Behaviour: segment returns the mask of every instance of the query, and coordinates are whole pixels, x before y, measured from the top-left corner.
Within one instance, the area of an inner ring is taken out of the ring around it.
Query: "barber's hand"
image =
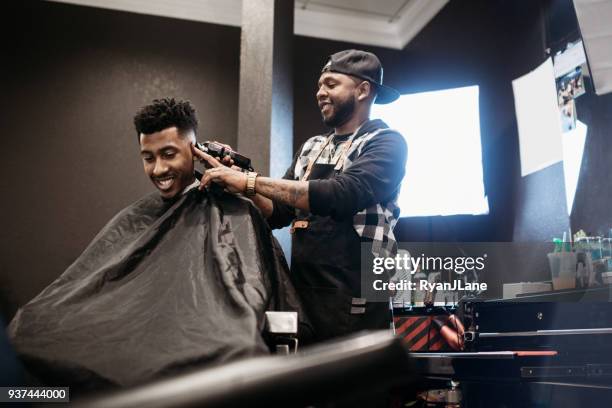
[[[219,161],[213,157],[199,150],[192,145],[192,153],[202,162],[207,164],[211,167],[205,171],[201,181],[200,190],[201,190],[209,186],[212,181],[226,188],[229,192],[236,193],[244,193],[246,189],[247,179],[247,175],[242,172],[224,165]]]

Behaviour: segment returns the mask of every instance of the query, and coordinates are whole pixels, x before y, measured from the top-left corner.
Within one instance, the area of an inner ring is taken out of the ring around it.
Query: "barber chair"
[[[74,406],[78,408],[127,408],[230,407],[261,406],[272,407],[301,407],[322,403],[336,402],[348,397],[358,398],[369,393],[397,387],[414,387],[417,378],[407,349],[400,339],[385,331],[361,334],[303,349],[298,353],[287,356],[278,355],[252,358],[173,377],[131,389],[118,391],[98,398],[76,401]],[[354,406],[365,406],[361,402]]]

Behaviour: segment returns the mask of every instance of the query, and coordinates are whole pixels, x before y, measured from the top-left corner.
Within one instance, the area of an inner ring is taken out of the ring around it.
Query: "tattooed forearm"
[[[275,200],[293,207],[308,211],[309,211],[308,194],[308,182],[304,181],[278,180],[265,177],[258,177],[256,181],[256,192],[270,199]]]

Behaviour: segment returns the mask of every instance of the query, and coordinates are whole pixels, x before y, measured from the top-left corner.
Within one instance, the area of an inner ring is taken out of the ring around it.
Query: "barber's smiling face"
[[[324,123],[330,127],[337,127],[342,125],[348,121],[354,112],[355,106],[355,93],[357,86],[356,81],[350,76],[338,73],[330,72],[325,72],[320,77],[318,84],[318,90],[316,94],[317,101]]]
[[[153,183],[160,192],[163,198],[168,199],[173,197],[183,191],[185,187],[194,182],[194,164],[190,145],[192,141],[188,135],[181,136],[176,127],[172,127],[150,134],[140,134],[141,155],[145,172],[149,176]]]

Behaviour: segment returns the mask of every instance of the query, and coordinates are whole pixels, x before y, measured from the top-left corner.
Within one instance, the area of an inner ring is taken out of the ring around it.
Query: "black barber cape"
[[[120,212],[105,226],[83,253],[61,276],[18,312],[10,326],[10,335],[18,353],[31,371],[45,383],[92,387],[99,385],[130,385],[146,381],[157,376],[212,362],[219,363],[235,357],[259,354],[268,351],[261,336],[266,310],[295,310],[304,320],[288,276],[288,269],[281,250],[261,214],[250,201],[230,194],[214,194],[193,189],[172,203],[164,202],[158,193],[148,195]]]

